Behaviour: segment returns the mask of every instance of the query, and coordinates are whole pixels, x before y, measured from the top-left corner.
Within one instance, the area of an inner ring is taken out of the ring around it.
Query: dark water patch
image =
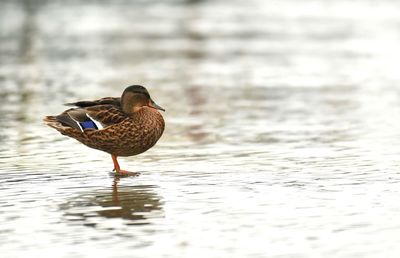
[[[104,217],[105,218],[112,218],[128,220],[137,220],[140,222],[130,223],[127,225],[136,225],[147,224],[150,222],[145,222],[149,217],[150,219],[153,213],[157,213],[159,217],[162,217],[162,203],[161,199],[153,190],[154,186],[132,186],[134,187],[123,186],[119,187],[117,182],[115,182],[111,189],[99,189],[91,192],[83,193],[78,196],[73,197],[73,199],[67,203],[61,205],[60,210],[64,212],[64,216],[67,221],[81,221],[83,225],[90,225],[95,227],[97,223],[87,223],[87,220]],[[100,219],[98,223],[103,222]]]

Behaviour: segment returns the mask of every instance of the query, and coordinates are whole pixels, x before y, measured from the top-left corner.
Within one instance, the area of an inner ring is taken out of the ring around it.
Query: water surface
[[[400,257],[400,226],[399,177],[400,133],[400,98],[398,64],[400,55],[399,6],[396,1],[261,1],[165,1],[161,2],[145,1],[25,1],[1,1],[0,9],[0,253],[5,257],[210,257]],[[42,124],[42,117],[63,111],[62,103],[106,96],[118,96],[129,84],[143,84],[148,88],[155,101],[165,109],[166,131],[157,145],[143,155],[121,159],[122,167],[142,173],[139,177],[116,178],[110,174],[113,166],[109,155],[83,146]]]

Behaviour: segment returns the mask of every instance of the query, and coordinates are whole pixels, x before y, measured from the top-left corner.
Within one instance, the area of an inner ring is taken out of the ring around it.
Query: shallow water
[[[0,253],[5,257],[177,257],[400,257],[400,223],[400,174],[400,124],[397,118],[400,114],[400,76],[397,63],[400,57],[399,4],[394,1],[262,1],[165,1],[161,3],[149,1],[76,1],[1,1],[0,7]],[[60,113],[65,108],[61,103],[107,96],[118,96],[126,86],[134,83],[146,85],[155,101],[165,109],[166,131],[157,145],[142,155],[121,159],[122,167],[142,173],[139,177],[117,178],[111,175],[112,161],[108,154],[87,148],[47,127],[41,123],[42,116]]]

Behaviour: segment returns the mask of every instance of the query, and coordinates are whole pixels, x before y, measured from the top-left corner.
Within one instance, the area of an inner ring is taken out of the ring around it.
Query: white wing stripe
[[[98,129],[100,130],[104,128],[104,127],[100,122],[96,120],[88,114],[86,112],[86,116],[95,123]]]
[[[77,124],[82,132],[84,132],[84,130],[80,123],[69,114],[67,113],[70,118],[77,123]]]

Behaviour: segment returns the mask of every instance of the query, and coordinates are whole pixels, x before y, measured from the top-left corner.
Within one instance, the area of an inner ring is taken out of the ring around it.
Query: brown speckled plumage
[[[108,97],[93,101],[81,101],[68,104],[77,106],[78,107],[69,109],[57,116],[48,116],[44,118],[44,122],[57,130],[62,134],[71,137],[92,148],[104,151],[115,156],[130,156],[137,155],[146,151],[155,145],[163,133],[165,124],[162,116],[157,109],[164,110],[156,104],[155,104],[144,87],[136,85],[127,88],[124,92],[121,98],[112,98]],[[89,122],[93,121],[102,126],[104,128],[83,128],[82,122]],[[119,166],[114,161],[115,170],[119,171]]]
[[[133,156],[144,152],[153,146],[162,135],[164,128],[164,121],[160,113],[154,109],[146,107],[143,107],[141,110],[113,125],[109,126],[102,130],[88,130],[78,136],[71,136],[88,146],[97,149],[119,156]],[[108,117],[105,115],[104,119],[119,119],[118,115],[110,113]],[[76,128],[74,131],[78,131]]]

